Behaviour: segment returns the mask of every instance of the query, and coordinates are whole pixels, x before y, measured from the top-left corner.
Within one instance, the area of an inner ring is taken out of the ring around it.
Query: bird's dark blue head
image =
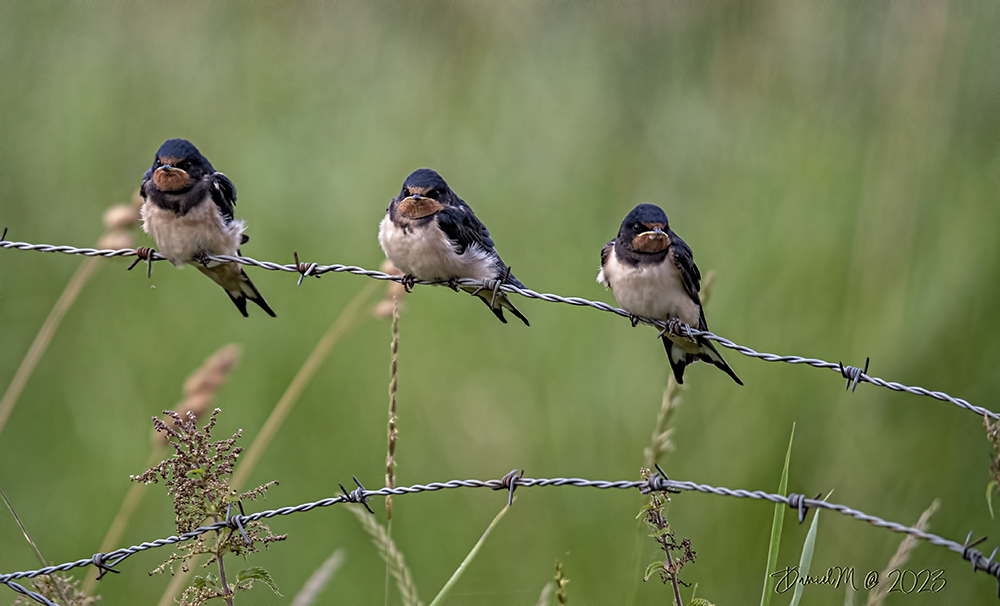
[[[667,216],[660,207],[650,204],[639,204],[627,215],[621,225],[618,237],[621,242],[631,242],[632,248],[638,252],[657,253],[666,249],[669,245],[669,238],[667,234],[669,227]]]
[[[445,181],[437,172],[431,169],[423,168],[414,171],[408,176],[404,182],[401,192],[400,197],[405,198],[411,196],[422,196],[437,199],[439,199],[451,190]]]
[[[192,143],[184,139],[170,139],[163,143],[157,152],[151,169],[152,173],[152,180],[155,186],[162,191],[177,192],[186,190],[202,179],[206,175],[214,174],[215,171],[211,164]]]
[[[413,220],[426,218],[438,212],[444,207],[463,204],[437,172],[431,169],[423,168],[414,171],[406,178],[398,198],[398,211],[404,216]]]

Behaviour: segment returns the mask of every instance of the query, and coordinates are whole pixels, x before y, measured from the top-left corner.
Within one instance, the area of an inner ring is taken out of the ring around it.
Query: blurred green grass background
[[[0,222],[15,240],[91,247],[101,232],[100,215],[109,204],[128,201],[163,139],[189,137],[239,188],[237,214],[248,222],[247,256],[289,263],[295,249],[305,260],[379,267],[377,224],[411,169],[436,168],[489,226],[504,258],[530,289],[614,301],[594,280],[602,248],[633,204],[660,204],[704,271],[718,271],[707,320],[714,331],[759,350],[861,364],[871,355],[873,375],[947,392],[995,410],[1000,385],[1000,255],[997,248],[1000,106],[996,3],[173,3],[13,2],[0,7]],[[68,315],[0,437],[0,481],[48,560],[63,562],[93,554],[149,450],[151,416],[179,401],[181,382],[211,353],[231,341],[244,345],[243,360],[215,401],[222,410],[218,438],[242,428],[247,446],[323,331],[367,280],[334,274],[293,287],[297,276],[247,269],[279,317],[241,317],[216,286],[194,271],[157,264],[151,282],[119,259],[107,260]],[[516,466],[534,477],[637,478],[669,369],[652,331],[598,311],[517,299],[533,326],[500,325],[480,303],[442,288],[416,288],[401,317],[398,483],[498,477]],[[691,366],[666,468],[672,477],[737,488],[775,490],[792,422],[798,422],[788,488],[809,494],[836,489],[831,500],[910,525],[936,496],[943,501],[930,529],[952,539],[997,532],[983,499],[991,451],[978,418],[945,403],[863,385],[851,395],[835,373],[752,360],[724,351],[746,388],[707,365]],[[561,559],[573,604],[669,603],[669,588],[640,578],[656,547],[633,519],[643,499],[625,492],[525,488],[448,601],[452,604],[532,604]],[[385,459],[389,324],[372,319],[348,333],[321,368],[250,480],[281,482],[255,510],[320,499],[355,474],[370,488],[382,484]],[[668,518],[699,554],[681,577],[718,605],[758,603],[773,509],[759,502],[686,494],[675,497]],[[290,539],[249,560],[270,570],[286,599],[259,588],[237,599],[239,604],[286,604],[325,557],[341,546],[348,556],[320,603],[382,604],[385,567],[352,516],[333,508],[273,520],[270,527]],[[397,498],[392,532],[426,601],[435,595],[503,504],[500,493],[467,490]],[[0,250],[0,384],[6,385],[80,258]],[[858,576],[885,567],[901,536],[830,514],[821,525],[812,570],[853,565]],[[945,593],[906,595],[907,604],[994,603],[995,584],[952,552],[923,544],[907,568],[946,569]],[[106,604],[155,604],[169,579],[145,575],[168,554],[160,550],[133,556],[98,586]],[[174,533],[171,502],[153,486],[122,541],[128,545]],[[0,572],[38,566],[9,515],[0,515]],[[807,528],[790,525],[783,535],[779,565],[795,565]],[[809,604],[842,604],[843,589],[809,587]]]

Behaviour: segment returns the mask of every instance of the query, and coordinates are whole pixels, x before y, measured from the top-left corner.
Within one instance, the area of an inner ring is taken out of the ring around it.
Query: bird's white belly
[[[179,266],[191,261],[194,256],[203,252],[218,255],[236,255],[241,242],[241,235],[246,223],[240,220],[235,220],[228,224],[225,223],[217,206],[207,198],[183,216],[179,216],[172,211],[161,208],[150,201],[144,203],[141,210],[144,231],[155,239],[158,251],[169,259],[174,265]]]
[[[619,262],[613,250],[601,271],[599,279],[611,288],[618,304],[627,311],[635,315],[664,320],[675,317],[694,328],[699,328],[700,308],[686,292],[678,270],[668,258],[665,262],[630,265]]]
[[[434,221],[405,230],[395,225],[387,214],[380,225],[379,242],[388,259],[400,270],[419,279],[428,280],[442,280],[455,277],[482,280],[495,278],[496,271],[494,262],[488,252],[477,246],[468,246],[461,256],[457,254],[451,241],[437,225]]]

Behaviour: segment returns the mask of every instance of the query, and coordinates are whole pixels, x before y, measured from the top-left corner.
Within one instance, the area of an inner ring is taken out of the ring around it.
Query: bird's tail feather
[[[696,354],[684,352],[680,347],[674,347],[673,342],[665,335],[663,341],[670,365],[678,384],[683,384],[683,373],[686,366],[692,363],[697,359],[715,366],[730,376],[738,385],[745,385],[739,378],[710,341],[702,338],[697,339],[701,350]]]
[[[244,317],[248,317],[247,306],[247,299],[256,304],[272,317],[276,317],[276,315],[238,263],[228,263],[212,267],[206,268],[200,265],[196,265],[200,271],[209,277],[223,288]]]
[[[477,295],[502,323],[508,323],[503,313],[504,308],[508,310],[524,323],[526,326],[530,326],[528,319],[511,303],[506,293],[502,292],[497,293],[496,298],[496,307],[490,305],[493,298],[493,291],[483,289]],[[467,286],[466,291],[472,293],[475,289]]]

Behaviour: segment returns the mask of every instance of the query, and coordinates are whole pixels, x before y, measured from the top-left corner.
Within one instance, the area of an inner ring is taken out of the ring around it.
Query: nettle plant
[[[241,500],[255,500],[277,481],[272,481],[242,493],[236,493],[229,484],[241,448],[235,445],[241,434],[239,430],[230,438],[212,442],[211,431],[215,425],[219,409],[215,409],[206,424],[199,430],[196,416],[192,411],[184,415],[171,411],[163,411],[170,421],[153,417],[154,429],[165,437],[174,454],[132,480],[149,484],[164,481],[168,494],[173,497],[177,530],[180,535],[202,526],[228,519],[233,508],[240,509]],[[175,552],[150,574],[158,574],[168,570],[173,573],[175,563],[180,562],[182,570],[187,571],[192,559],[203,554],[210,555],[205,567],[217,564],[218,574],[211,572],[195,577],[193,584],[185,590],[180,599],[181,606],[198,606],[211,599],[221,598],[232,606],[235,592],[248,590],[257,582],[264,583],[280,596],[277,588],[267,571],[259,567],[249,567],[241,570],[233,577],[227,577],[224,559],[227,554],[240,556],[259,551],[258,544],[268,548],[270,543],[284,540],[288,535],[273,535],[265,524],[258,520],[245,523],[241,532],[220,529],[179,544]]]

